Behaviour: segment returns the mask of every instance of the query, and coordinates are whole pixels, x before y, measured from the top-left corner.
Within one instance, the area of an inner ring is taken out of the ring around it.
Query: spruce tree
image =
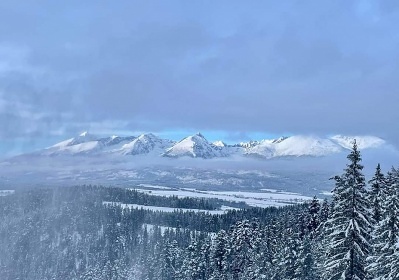
[[[399,264],[398,255],[399,227],[399,220],[398,216],[399,212],[399,194],[398,192],[399,174],[397,170],[393,169],[388,174],[386,180],[386,192],[384,201],[382,205],[382,219],[375,228],[374,233],[373,255],[369,259],[369,270],[373,277],[373,279],[398,279],[399,273],[397,266]]]
[[[211,264],[213,273],[211,279],[214,280],[228,280],[229,262],[230,246],[227,233],[223,229],[217,233],[213,246],[211,257]]]
[[[316,196],[315,195],[309,206],[308,212],[308,216],[307,229],[311,237],[312,238],[313,238],[321,222],[320,219],[320,203]]]
[[[368,278],[366,270],[366,259],[370,250],[370,231],[369,204],[367,198],[367,193],[364,174],[362,174],[361,155],[354,140],[353,149],[347,157],[349,161],[346,168],[341,176],[334,177],[336,185],[333,191],[333,204],[332,215],[328,222],[329,228],[329,233],[327,237],[329,241],[326,258],[324,266],[325,270],[324,279],[362,280]]]
[[[371,180],[370,179],[369,183],[371,186],[370,196],[370,200],[372,211],[372,216],[375,224],[377,224],[381,221],[382,217],[382,203],[384,200],[384,193],[385,179],[384,175],[381,171],[381,168],[379,163],[376,168],[376,170],[375,174]]]
[[[310,239],[308,236],[305,236],[301,242],[299,249],[295,274],[296,280],[315,280],[319,279],[318,273],[315,260],[315,256],[318,255],[314,252],[315,250],[315,241]]]

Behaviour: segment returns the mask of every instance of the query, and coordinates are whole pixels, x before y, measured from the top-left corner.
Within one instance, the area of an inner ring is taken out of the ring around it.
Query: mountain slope
[[[353,141],[356,139],[357,144],[359,149],[362,149],[377,148],[386,143],[383,139],[373,136],[350,136],[336,135],[330,138],[330,139],[342,147],[346,149],[351,149],[353,145]]]
[[[222,148],[209,143],[202,134],[198,133],[197,134],[187,137],[180,141],[170,148],[166,150],[163,156],[168,157],[181,157],[186,156],[196,158],[211,158],[225,156]]]
[[[159,155],[163,152],[165,148],[170,147],[173,143],[173,141],[161,139],[153,134],[143,134],[138,137],[132,141],[122,146],[119,152],[123,155],[132,155],[147,154],[153,151],[157,150]]]

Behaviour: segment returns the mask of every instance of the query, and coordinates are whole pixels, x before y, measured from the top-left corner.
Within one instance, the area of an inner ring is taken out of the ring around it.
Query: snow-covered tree
[[[398,279],[399,275],[398,268],[395,266],[399,265],[398,245],[399,239],[399,193],[398,191],[399,175],[398,171],[393,168],[388,174],[386,180],[386,192],[384,200],[382,204],[382,218],[375,228],[374,232],[373,253],[369,260],[369,270],[373,277],[373,279],[385,279],[389,280]]]
[[[229,262],[230,246],[227,233],[223,230],[218,232],[218,233],[215,239],[212,250],[211,259],[211,264],[213,273],[212,274],[211,279],[218,280],[227,280],[229,267]]]
[[[311,202],[309,206],[308,215],[309,215],[307,225],[307,229],[311,237],[312,238],[313,238],[321,222],[320,219],[320,203],[316,196],[315,196]]]
[[[382,217],[382,203],[384,200],[385,179],[384,175],[381,171],[381,168],[379,163],[376,168],[376,170],[375,174],[371,180],[370,179],[369,183],[371,186],[370,196],[370,200],[372,211],[372,216],[375,224],[377,224],[381,221]]]
[[[329,240],[324,268],[325,272],[322,278],[327,279],[361,280],[368,279],[366,268],[366,259],[370,251],[370,229],[371,231],[369,204],[367,198],[367,193],[364,174],[362,174],[361,155],[354,140],[353,149],[347,157],[349,161],[346,168],[341,176],[334,177],[336,185],[333,191],[333,204],[332,215],[328,222],[329,227],[329,233],[327,238]]]
[[[259,223],[255,221],[251,222],[247,220],[243,220],[245,221],[238,222],[233,228],[231,235],[231,264],[230,268],[232,272],[233,279],[259,279],[258,276],[259,269],[256,264],[257,264],[256,260],[259,246],[258,247],[260,232],[260,227]]]
[[[183,261],[182,271],[184,274],[185,279],[190,280],[197,280],[202,279],[201,277],[200,268],[202,264],[201,265],[200,255],[201,257],[200,251],[200,247],[196,239],[191,240],[191,244],[187,247],[185,257]]]
[[[307,236],[305,236],[301,242],[298,255],[296,262],[297,262],[295,274],[295,279],[300,280],[315,280],[319,279],[318,271],[315,260],[316,255],[314,251],[315,247],[314,241]]]

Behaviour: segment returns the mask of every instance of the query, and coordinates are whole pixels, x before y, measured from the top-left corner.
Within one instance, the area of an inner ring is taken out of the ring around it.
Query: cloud
[[[72,1],[62,4],[44,0],[41,5],[28,4],[19,5],[12,1],[3,1],[0,5],[0,121],[3,127],[0,138],[21,137],[32,138],[63,134],[75,134],[87,128],[105,132],[113,130],[161,132],[179,130],[195,130],[224,131],[234,139],[252,132],[263,132],[275,135],[290,133],[342,134],[376,134],[399,146],[399,133],[392,128],[394,120],[399,119],[399,112],[396,108],[399,101],[399,40],[395,26],[399,18],[397,6],[391,1],[337,1],[328,3],[317,1],[298,2],[293,0],[273,3],[256,1],[250,5],[238,1],[202,2],[168,1],[168,4],[157,1],[84,2]]]

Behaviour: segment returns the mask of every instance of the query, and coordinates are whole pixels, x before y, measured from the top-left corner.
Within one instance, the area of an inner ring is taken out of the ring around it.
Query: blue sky
[[[174,138],[200,131],[210,139],[223,138],[228,142],[292,134],[314,134],[322,136],[339,133],[352,135],[367,134],[379,136],[399,146],[399,131],[395,129],[399,114],[399,34],[397,26],[399,19],[399,2],[394,0],[366,1],[292,1],[160,1],[20,1],[2,0],[0,6],[0,155],[6,156],[46,146],[84,131],[100,134],[151,132]]]

